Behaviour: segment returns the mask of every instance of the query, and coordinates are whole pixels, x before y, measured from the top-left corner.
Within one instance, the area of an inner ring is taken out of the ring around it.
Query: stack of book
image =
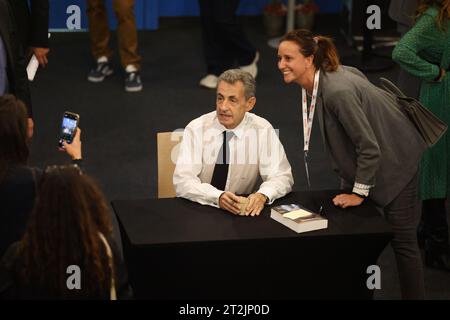
[[[287,205],[282,205],[272,208],[271,213],[271,218],[298,233],[306,232],[315,230],[324,229],[328,228],[328,220],[321,215],[313,212],[299,205],[295,204],[289,204]]]

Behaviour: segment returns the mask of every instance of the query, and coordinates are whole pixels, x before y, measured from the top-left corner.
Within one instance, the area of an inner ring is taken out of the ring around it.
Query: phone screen
[[[62,123],[61,133],[59,141],[59,145],[62,146],[62,142],[65,141],[70,144],[72,142],[76,132],[76,130],[78,123],[78,116],[72,114],[68,114],[66,113],[63,118]]]

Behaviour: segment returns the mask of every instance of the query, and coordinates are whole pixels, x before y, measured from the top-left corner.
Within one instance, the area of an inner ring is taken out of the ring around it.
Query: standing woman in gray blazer
[[[423,268],[416,233],[419,215],[418,211],[417,182],[419,161],[426,145],[414,126],[399,108],[394,96],[375,86],[357,69],[340,65],[337,51],[331,39],[323,36],[314,36],[309,30],[295,30],[283,36],[278,49],[278,67],[282,74],[286,83],[297,83],[302,89],[302,98],[299,103],[302,108],[303,122],[305,163],[307,164],[310,137],[314,115],[317,117],[324,142],[331,156],[333,168],[346,183],[352,186],[351,192],[345,192],[332,199],[334,205],[344,208],[361,205],[365,198],[371,198],[383,211],[386,219],[392,227],[394,237],[391,243],[395,253],[400,280],[401,293],[404,299],[424,299],[424,287]]]

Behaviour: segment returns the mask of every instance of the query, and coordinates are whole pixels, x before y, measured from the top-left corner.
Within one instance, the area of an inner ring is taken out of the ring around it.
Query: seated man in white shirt
[[[256,103],[254,78],[248,73],[239,69],[227,70],[219,77],[216,95],[216,110],[191,121],[184,130],[183,139],[180,145],[179,154],[173,178],[174,187],[178,197],[182,197],[201,204],[219,207],[234,214],[258,216],[266,204],[271,204],[274,200],[287,194],[292,190],[293,180],[291,168],[282,145],[272,125],[266,120],[250,112]],[[242,213],[240,204],[248,200],[246,207]],[[249,195],[246,200],[241,195]]]

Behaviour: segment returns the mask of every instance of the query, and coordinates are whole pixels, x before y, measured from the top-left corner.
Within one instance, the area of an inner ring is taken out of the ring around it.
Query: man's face
[[[233,84],[228,83],[224,81],[220,81],[217,88],[216,105],[216,110],[218,119],[221,124],[228,129],[233,129],[238,126],[243,119],[246,112],[250,111],[254,106],[256,102],[256,98],[252,97],[247,100],[244,94],[244,86],[242,82],[238,81]]]
[[[284,41],[280,43],[278,50],[278,69],[282,72],[284,79],[286,83],[296,82],[301,84],[301,80],[305,77],[307,70],[312,67],[313,56],[307,57],[303,56],[298,45],[291,41]]]

